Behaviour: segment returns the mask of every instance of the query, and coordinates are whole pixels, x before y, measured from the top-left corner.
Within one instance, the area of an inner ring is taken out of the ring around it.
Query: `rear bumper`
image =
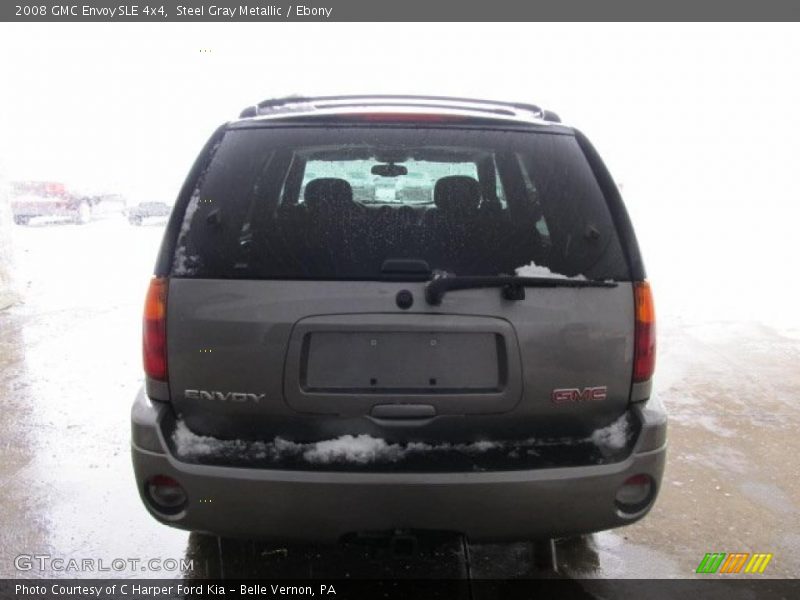
[[[168,406],[150,402],[141,392],[133,408],[133,464],[139,491],[148,510],[161,522],[179,528],[225,536],[288,541],[337,542],[345,533],[414,529],[462,532],[475,541],[504,541],[566,536],[623,526],[644,517],[656,499],[636,515],[625,515],[616,508],[614,498],[619,486],[632,474],[649,474],[660,487],[666,453],[666,415],[662,405],[655,400],[632,408],[643,425],[633,453],[622,462],[604,465],[520,471],[445,473],[356,473],[271,470],[223,467],[183,463],[170,454],[158,424]],[[177,479],[187,491],[189,502],[180,514],[168,516],[154,511],[143,494],[145,480],[160,473]]]

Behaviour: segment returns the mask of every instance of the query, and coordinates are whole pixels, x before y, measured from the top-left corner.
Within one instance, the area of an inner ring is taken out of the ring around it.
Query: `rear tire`
[[[14,218],[14,222],[18,225],[26,226],[29,223],[30,217],[26,215],[15,215]]]

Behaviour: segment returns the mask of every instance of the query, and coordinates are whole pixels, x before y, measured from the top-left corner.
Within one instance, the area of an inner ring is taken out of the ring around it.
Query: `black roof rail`
[[[535,104],[446,96],[412,95],[395,95],[381,94],[369,95],[356,95],[306,96],[297,95],[267,99],[255,105],[248,106],[241,111],[239,118],[249,118],[274,112],[278,112],[283,107],[290,109],[293,104],[336,103],[341,106],[349,102],[354,104],[365,101],[375,101],[400,105],[405,104],[415,104],[435,102],[445,105],[449,103],[456,105],[472,105],[471,108],[481,111],[512,115],[517,111],[523,111],[531,113],[538,118],[554,122],[560,122],[560,118],[555,112],[544,110]]]

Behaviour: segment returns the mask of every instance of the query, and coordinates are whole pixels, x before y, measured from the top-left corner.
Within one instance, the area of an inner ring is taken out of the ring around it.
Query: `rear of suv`
[[[458,532],[480,541],[538,539],[585,533],[630,524],[650,511],[660,487],[666,452],[666,413],[651,391],[655,352],[654,307],[634,233],[617,189],[596,151],[582,134],[534,105],[448,98],[377,96],[277,99],[248,108],[213,134],[190,172],[171,215],[147,297],[144,320],[145,384],[132,409],[132,452],[137,485],[144,504],[156,519],[172,526],[224,536],[332,542],[354,534],[422,530]]]

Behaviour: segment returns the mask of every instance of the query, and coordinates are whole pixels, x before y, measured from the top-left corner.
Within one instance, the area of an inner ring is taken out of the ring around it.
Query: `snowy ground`
[[[166,528],[148,517],[135,492],[129,457],[129,406],[141,381],[139,334],[143,297],[163,228],[133,227],[120,219],[80,226],[39,224],[13,228],[17,285],[25,303],[0,313],[0,438],[3,450],[0,465],[0,577],[17,575],[13,561],[19,553],[48,553],[67,558],[193,558],[195,567],[189,575],[332,576],[386,575],[463,576],[467,556],[460,545],[446,542],[435,551],[435,561],[426,555],[395,559],[351,548],[277,548],[258,544],[223,542]],[[764,283],[749,287],[720,275],[721,291],[686,267],[686,257],[654,261],[653,275],[659,314],[659,354],[656,389],[671,413],[669,462],[660,499],[649,517],[631,527],[558,543],[559,569],[568,577],[690,576],[705,553],[715,551],[774,552],[767,576],[793,576],[800,572],[800,484],[796,476],[800,416],[795,405],[800,396],[800,338],[796,325],[776,308],[757,309],[770,290]],[[471,546],[469,564],[472,577],[531,575],[526,546],[520,545]],[[176,576],[180,574],[163,571],[145,575]]]

